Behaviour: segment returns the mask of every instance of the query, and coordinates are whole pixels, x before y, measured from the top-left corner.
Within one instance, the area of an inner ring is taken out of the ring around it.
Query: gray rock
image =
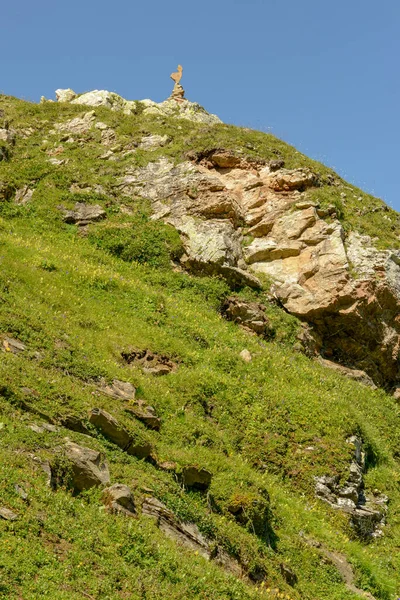
[[[4,507],[0,507],[0,518],[10,521],[16,521],[19,517],[18,515],[9,509]]]
[[[26,347],[23,343],[16,339],[9,337],[4,337],[2,341],[2,348],[4,352],[9,352],[13,354],[19,354],[25,351]]]
[[[103,492],[103,502],[110,512],[121,513],[130,516],[136,516],[136,511],[133,496],[130,488],[125,485],[117,483],[107,488]]]
[[[27,186],[24,186],[24,187],[16,191],[14,200],[17,205],[24,205],[28,203],[29,203],[32,198],[34,191]]]
[[[138,147],[145,150],[149,150],[165,146],[170,140],[168,135],[161,136],[163,135],[148,135],[143,137]]]
[[[203,491],[207,490],[211,483],[212,478],[212,474],[208,470],[194,466],[187,466],[182,469],[181,476],[181,480],[184,486],[188,488]]]
[[[68,88],[69,89],[58,89],[55,91],[56,99],[59,102],[69,102],[73,100],[73,99],[77,97],[77,95],[72,89]]]
[[[114,379],[110,385],[103,381],[101,387],[98,388],[100,392],[117,400],[123,400],[130,401],[135,399],[136,388],[130,383]]]
[[[64,222],[71,224],[76,224],[80,226],[84,226],[90,223],[98,221],[103,219],[106,217],[106,213],[102,207],[98,205],[88,205],[84,203],[76,202],[74,210],[69,210],[63,209],[64,215]]]
[[[124,429],[112,415],[102,409],[94,408],[90,411],[89,420],[96,428],[100,430],[105,437],[125,451],[132,442],[131,435]]]
[[[103,454],[95,450],[81,446],[72,442],[67,442],[64,447],[65,455],[71,466],[72,483],[74,491],[78,492],[95,487],[107,485],[110,481],[108,465]],[[53,463],[52,468],[52,474],[53,482],[56,483],[58,474],[55,471],[55,466]]]

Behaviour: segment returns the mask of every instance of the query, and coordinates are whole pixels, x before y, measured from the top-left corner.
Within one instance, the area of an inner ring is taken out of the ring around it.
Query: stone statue
[[[183,69],[181,65],[178,65],[177,72],[173,72],[170,76],[175,83],[170,99],[174,99],[178,102],[184,101],[184,95],[185,93],[183,88],[180,83],[182,76]]]

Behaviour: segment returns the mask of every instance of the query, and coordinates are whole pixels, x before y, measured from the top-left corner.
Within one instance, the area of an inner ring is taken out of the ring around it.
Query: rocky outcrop
[[[265,306],[255,302],[246,301],[234,296],[230,296],[225,299],[222,308],[222,313],[227,319],[235,322],[247,329],[265,337],[272,335],[273,331],[270,322],[265,313]]]
[[[180,479],[183,485],[187,488],[193,489],[195,490],[204,491],[208,489],[211,483],[212,478],[212,474],[208,470],[194,466],[185,466],[180,474]]]
[[[99,408],[94,408],[90,411],[89,420],[106,438],[119,447],[128,454],[136,457],[140,459],[145,459],[149,457],[152,449],[150,444],[148,443],[135,440],[125,428],[119,424],[117,420],[109,413]]]
[[[137,113],[139,106],[141,106],[144,114],[187,119],[192,121],[209,125],[213,125],[223,123],[216,115],[210,114],[199,104],[183,98],[181,93],[177,94],[179,102],[176,101],[175,97],[160,103],[147,99],[140,101],[126,100],[116,93],[105,90],[95,90],[78,95],[72,89],[57,89],[56,94],[57,102],[68,102],[75,104],[94,107],[103,106],[108,108],[113,111],[122,112],[127,115]]]
[[[102,207],[98,205],[88,205],[84,203],[76,202],[74,210],[69,210],[62,208],[64,215],[64,222],[70,224],[76,224],[79,226],[85,226],[89,224],[103,219],[106,217],[106,213]]]
[[[177,369],[177,364],[167,356],[158,354],[146,349],[131,349],[121,352],[122,359],[128,364],[137,365],[141,366],[144,373],[156,376],[160,376],[169,374]]]
[[[179,98],[179,103],[173,98],[160,103],[157,103],[148,99],[142,100],[141,103],[145,107],[143,111],[144,115],[152,115],[188,119],[194,122],[201,123],[208,125],[215,125],[223,122],[216,115],[208,113],[201,105],[183,98]]]
[[[175,227],[180,233],[185,252],[181,260],[183,265],[192,272],[223,275],[233,286],[261,286],[258,277],[266,277],[272,281],[272,292],[277,302],[289,312],[310,324],[314,333],[321,341],[319,351],[324,358],[354,371],[361,371],[376,384],[388,388],[395,387],[399,380],[400,334],[399,306],[400,302],[400,253],[391,250],[380,252],[374,249],[369,238],[351,234],[347,238],[332,206],[322,209],[318,203],[308,200],[306,190],[319,184],[318,177],[308,169],[285,170],[282,161],[258,161],[224,149],[216,149],[201,153],[188,153],[188,161],[175,165],[165,157],[142,168],[128,170],[118,186],[123,195],[131,196],[140,195],[151,200],[154,219],[161,219]]]
[[[182,522],[161,502],[157,498],[151,497],[146,497],[142,505],[142,513],[156,520],[157,525],[164,534],[187,548],[196,552],[205,558],[214,561],[223,568],[237,577],[241,577],[245,575],[245,571],[238,561],[227,553],[223,548],[207,538],[202,534],[196,524],[192,523]]]
[[[102,500],[108,511],[112,513],[121,514],[132,517],[136,515],[136,510],[132,493],[130,488],[126,485],[117,483],[107,488],[103,491]]]
[[[72,487],[75,492],[80,492],[87,489],[107,485],[110,481],[110,477],[107,463],[102,453],[92,449],[84,447],[72,442],[67,442],[63,448],[61,453],[57,456],[51,465],[51,483],[55,488],[66,483]],[[63,458],[64,455],[67,463]]]
[[[354,457],[350,465],[348,477],[344,484],[340,485],[338,476],[325,476],[316,478],[315,492],[317,497],[325,501],[333,508],[348,513],[354,528],[359,537],[366,539],[380,537],[383,533],[381,528],[385,523],[385,516],[388,500],[387,496],[377,493],[366,495],[363,477],[365,469],[365,458],[362,448],[362,441],[353,435],[346,441],[354,447]]]
[[[95,107],[104,106],[114,111],[120,111],[127,115],[137,113],[137,101],[130,101],[126,100],[114,92],[110,92],[105,90],[94,90],[78,96],[71,100],[71,104],[76,104]]]

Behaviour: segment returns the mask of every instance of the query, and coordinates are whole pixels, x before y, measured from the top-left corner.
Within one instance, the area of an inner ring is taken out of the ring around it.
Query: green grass
[[[96,108],[98,118],[114,127],[122,147],[148,133],[168,133],[174,140],[167,148],[108,163],[100,160],[99,131],[84,133],[85,146],[74,145],[60,155],[70,160],[60,168],[49,164],[41,140],[48,139],[45,149],[61,144],[58,138],[49,134],[55,123],[83,113],[82,107],[54,104],[34,105],[3,96],[0,103],[15,129],[35,128],[28,138],[18,140],[9,162],[0,162],[0,179],[17,188],[28,183],[36,190],[30,204],[18,208],[12,201],[0,203],[0,333],[20,339],[27,347],[20,355],[0,351],[0,502],[21,516],[17,522],[0,521],[0,598],[32,600],[42,596],[57,600],[88,597],[110,600],[122,598],[203,598],[228,599],[277,598],[276,589],[293,599],[346,600],[358,597],[348,591],[333,566],[323,562],[317,550],[306,543],[308,537],[345,554],[354,567],[359,585],[383,600],[394,599],[400,590],[400,469],[400,406],[382,391],[368,389],[320,366],[294,350],[299,322],[268,302],[263,293],[242,289],[242,297],[263,302],[276,333],[274,338],[265,342],[223,319],[219,309],[230,290],[222,279],[190,276],[174,269],[169,262],[179,254],[180,244],[171,228],[151,221],[143,200],[130,201],[131,215],[118,213],[119,198],[112,184],[126,169],[166,154],[178,162],[189,148],[229,147],[262,158],[284,158],[288,167],[309,166],[326,178],[332,173],[272,136],[225,125],[207,128],[189,122],[125,116]],[[264,586],[237,579],[165,537],[149,518],[125,519],[102,511],[99,490],[74,496],[66,490],[51,491],[35,458],[50,459],[66,438],[106,452],[112,481],[130,484],[138,506],[148,488],[180,518],[197,524],[201,531],[242,561],[251,577],[265,573]],[[365,545],[356,539],[346,518],[314,499],[314,476],[335,473],[345,479],[351,459],[347,436],[360,434],[368,451],[369,467],[366,477],[368,489],[378,488],[391,498],[384,538]],[[214,476],[208,495],[183,490],[173,475],[123,453],[92,428],[90,437],[61,428],[55,433],[34,434],[27,425],[47,420],[59,424],[67,414],[85,419],[93,405],[111,412],[133,435],[151,442],[158,461],[175,461],[179,469],[190,463],[209,469]],[[155,408],[163,420],[160,432],[150,431],[124,411],[124,403],[98,393],[99,378],[128,380],[137,387],[137,395]],[[157,379],[122,361],[121,352],[131,347],[147,348],[177,361],[178,371]],[[79,236],[77,228],[63,223],[59,205],[71,208],[79,200],[102,205],[108,213],[106,221],[90,226],[88,237]],[[345,225],[374,235],[382,212],[353,216],[348,193],[341,206]],[[337,187],[324,185],[311,193],[324,204],[339,202],[342,181]],[[293,589],[282,578],[280,564],[288,564],[299,576]],[[73,182],[83,186],[103,185],[104,191],[81,194],[69,190]],[[381,220],[381,245],[390,244],[396,233]],[[15,483],[28,491],[28,505],[15,492]],[[238,356],[247,347],[254,359],[247,365]],[[380,206],[380,200],[363,201],[363,208]]]

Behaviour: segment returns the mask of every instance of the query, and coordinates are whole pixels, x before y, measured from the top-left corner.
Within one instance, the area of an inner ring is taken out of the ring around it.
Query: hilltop
[[[34,600],[43,595],[53,599],[192,598],[347,600],[361,598],[396,599],[400,589],[399,453],[400,441],[399,374],[400,214],[274,136],[225,124],[193,102],[127,101],[109,92],[91,92],[78,96],[64,89],[57,102],[32,103],[0,95],[0,366],[0,452],[3,468],[0,477],[0,598]]]

